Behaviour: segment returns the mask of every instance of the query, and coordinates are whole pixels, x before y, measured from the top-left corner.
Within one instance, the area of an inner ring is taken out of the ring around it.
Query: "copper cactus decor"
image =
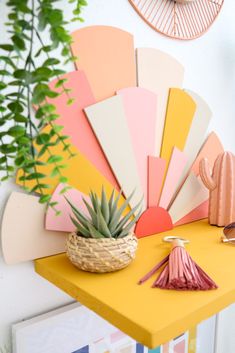
[[[209,164],[206,158],[203,158],[200,162],[200,175],[205,186],[210,190],[209,211],[209,222],[211,225],[224,226],[235,221],[235,156],[230,152],[226,152],[219,154],[214,164],[213,172],[211,176]]]

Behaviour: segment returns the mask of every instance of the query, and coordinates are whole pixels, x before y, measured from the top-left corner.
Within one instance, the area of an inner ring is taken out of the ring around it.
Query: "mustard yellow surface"
[[[181,89],[176,88],[172,88],[170,91],[168,101],[166,116],[165,125],[163,135],[161,153],[161,157],[166,160],[168,165],[171,156],[172,150],[174,146],[183,151],[187,138],[191,125],[196,108],[196,105],[191,96]]]
[[[112,192],[113,187],[107,180],[95,167],[95,166],[72,145],[70,149],[75,156],[71,158],[69,158],[68,152],[63,151],[63,147],[61,143],[57,145],[50,148],[51,152],[55,155],[60,155],[64,157],[64,161],[61,163],[66,164],[67,168],[62,169],[62,175],[68,177],[68,183],[73,187],[79,189],[82,193],[88,194],[92,190],[95,192],[100,193],[103,184],[108,195]],[[48,176],[43,179],[43,183],[50,185],[50,188],[44,190],[49,194],[53,193],[54,189],[58,184],[58,177],[51,177],[50,175],[54,166],[53,164],[48,164],[42,167],[38,166],[38,171]],[[23,175],[23,171],[19,170],[17,174],[17,184],[23,185],[23,182],[19,180],[19,176]],[[45,153],[40,159],[41,161],[46,162],[49,157],[49,153]],[[31,187],[35,186],[35,180],[25,182],[27,187]],[[48,126],[41,131],[42,132],[48,133]],[[38,148],[38,147],[35,143],[35,147]]]
[[[189,329],[188,334],[188,353],[196,353],[197,339],[197,328],[196,326],[194,327]]]
[[[218,283],[219,289],[210,291],[187,292],[163,290],[150,287],[156,277],[154,276],[141,286],[137,285],[138,280],[145,274],[170,251],[170,245],[162,242],[163,234],[143,238],[139,240],[139,247],[136,260],[127,268],[116,273],[104,274],[93,274],[80,271],[71,264],[64,254],[36,260],[35,267],[38,273],[80,302],[98,314],[141,343],[151,348],[158,346],[179,335],[235,301],[235,246],[220,244],[221,228],[209,226],[205,220],[174,228],[175,229],[164,234],[175,235],[190,239],[190,244],[187,245],[187,250],[195,261]]]

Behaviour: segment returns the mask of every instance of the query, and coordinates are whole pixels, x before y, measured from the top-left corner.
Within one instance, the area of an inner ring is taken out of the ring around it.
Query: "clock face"
[[[215,2],[208,0],[155,0],[151,1],[147,0],[129,0],[129,1],[140,16],[155,30],[169,37],[177,39],[188,40],[196,38],[205,33],[212,24],[221,10],[224,0],[219,0]]]

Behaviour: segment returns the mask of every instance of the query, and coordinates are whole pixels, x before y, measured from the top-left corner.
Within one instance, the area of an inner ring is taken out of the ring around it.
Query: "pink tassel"
[[[138,282],[138,284],[142,284],[147,280],[164,265],[166,265],[159,276],[153,284],[152,287],[157,287],[163,289],[186,290],[207,290],[219,288],[214,281],[196,264],[187,252],[184,247],[183,242],[177,239],[173,243],[173,248],[170,254],[166,257]]]

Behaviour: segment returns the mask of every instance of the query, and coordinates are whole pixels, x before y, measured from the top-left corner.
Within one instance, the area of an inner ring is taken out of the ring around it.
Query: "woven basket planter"
[[[122,269],[129,265],[131,261],[135,258],[135,254],[137,247],[137,238],[132,234],[120,239],[106,238],[98,239],[90,238],[86,238],[79,236],[75,233],[70,233],[66,245],[67,256],[74,265],[80,269],[85,271],[102,273],[111,272]]]

